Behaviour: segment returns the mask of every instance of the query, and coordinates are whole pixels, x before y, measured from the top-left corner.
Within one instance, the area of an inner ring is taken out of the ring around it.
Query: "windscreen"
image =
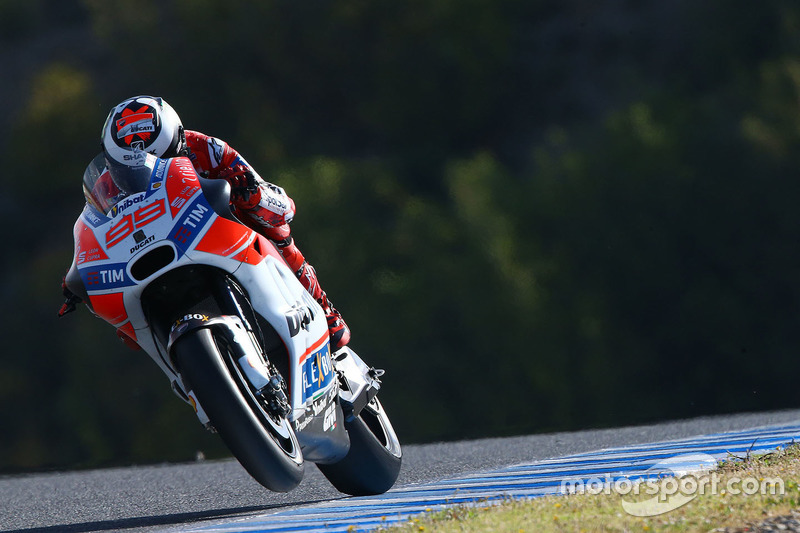
[[[140,164],[134,166],[122,164],[109,160],[101,153],[93,159],[84,172],[83,181],[83,189],[87,202],[102,213],[107,214],[116,203],[128,196],[139,192],[143,192],[147,189],[151,175],[158,159],[149,154],[141,153]]]

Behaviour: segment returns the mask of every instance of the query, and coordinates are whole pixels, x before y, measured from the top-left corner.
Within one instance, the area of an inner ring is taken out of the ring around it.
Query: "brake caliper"
[[[267,384],[258,391],[257,395],[265,401],[267,407],[273,415],[283,418],[287,417],[291,411],[287,396],[285,392],[286,386],[285,382],[281,375],[277,373],[273,373]]]

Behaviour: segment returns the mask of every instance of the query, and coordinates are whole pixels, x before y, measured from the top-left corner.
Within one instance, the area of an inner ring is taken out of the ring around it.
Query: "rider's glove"
[[[62,306],[58,312],[58,316],[61,317],[75,310],[77,304],[82,303],[82,299],[70,291],[66,284],[65,277],[62,280],[62,293],[64,296],[65,300]]]
[[[239,209],[252,209],[259,205],[261,198],[261,193],[252,170],[240,164],[224,169],[219,173],[219,177],[225,179],[231,185],[231,200]]]

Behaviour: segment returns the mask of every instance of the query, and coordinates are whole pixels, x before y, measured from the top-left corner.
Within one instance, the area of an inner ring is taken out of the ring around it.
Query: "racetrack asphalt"
[[[69,472],[45,473],[0,477],[0,531],[85,532],[110,531],[144,532],[163,531],[185,524],[202,525],[205,521],[246,516],[266,511],[343,498],[311,464],[307,466],[305,479],[294,491],[285,494],[271,493],[252,480],[238,463],[228,460]],[[396,486],[433,481],[471,472],[495,469],[520,463],[619,446],[675,439],[784,423],[800,422],[800,410],[706,417],[630,427],[532,435],[516,437],[404,446],[403,468]]]

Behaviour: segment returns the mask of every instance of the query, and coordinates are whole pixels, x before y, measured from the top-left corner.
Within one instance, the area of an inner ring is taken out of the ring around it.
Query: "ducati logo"
[[[119,117],[115,123],[117,129],[116,136],[117,140],[123,140],[124,144],[130,146],[134,145],[131,143],[138,142],[142,150],[146,142],[150,141],[152,133],[156,132],[155,114],[148,104],[143,106],[135,110],[129,108],[123,109]]]

